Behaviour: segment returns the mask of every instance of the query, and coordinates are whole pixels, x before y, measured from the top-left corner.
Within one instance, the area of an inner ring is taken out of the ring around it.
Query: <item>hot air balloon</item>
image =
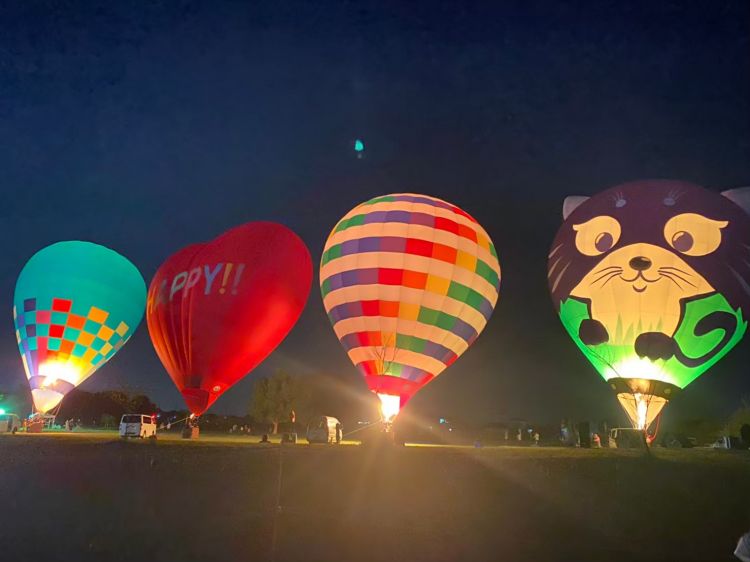
[[[592,197],[569,197],[563,207],[564,221],[552,245],[548,265],[549,289],[563,325],[582,352],[615,392],[635,428],[647,430],[669,400],[727,354],[744,336],[750,304],[750,189],[736,189],[719,194],[689,183],[674,181],[642,181],[615,186]]]
[[[295,324],[306,303],[312,279],[312,263],[308,250],[300,238],[285,226],[270,222],[251,222],[232,229],[210,242],[187,246],[170,257],[157,271],[149,288],[147,307],[148,328],[156,352],[193,414],[199,417],[214,401],[254,368],[274,350]]]
[[[17,340],[37,413],[45,413],[56,407],[67,393],[88,378],[120,349],[137,328],[143,316],[146,299],[145,283],[138,269],[128,260],[111,249],[90,242],[66,241],[53,244],[37,252],[24,266],[16,283],[13,312]]]
[[[378,396],[386,429],[400,410],[416,392],[447,368],[474,342],[489,320],[498,298],[500,271],[496,250],[484,229],[468,214],[454,205],[433,197],[405,193],[376,197],[354,208],[337,223],[326,242],[320,265],[320,282],[324,305],[335,332],[354,364],[364,377],[370,390]]]

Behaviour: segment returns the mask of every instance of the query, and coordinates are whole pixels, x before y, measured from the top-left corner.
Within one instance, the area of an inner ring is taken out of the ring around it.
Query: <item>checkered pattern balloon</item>
[[[56,407],[67,393],[90,376],[119,350],[134,332],[143,317],[146,294],[143,278],[133,264],[112,250],[87,242],[72,241],[53,244],[35,254],[25,266],[18,278],[14,300],[13,315],[19,348],[37,412],[46,412]]]

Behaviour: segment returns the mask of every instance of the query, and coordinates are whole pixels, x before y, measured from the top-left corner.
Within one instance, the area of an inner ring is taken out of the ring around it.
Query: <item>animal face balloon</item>
[[[590,198],[575,197],[565,200],[564,221],[553,243],[548,262],[549,287],[564,327],[585,355],[613,389],[635,427],[647,428],[669,399],[722,358],[744,336],[750,304],[750,189],[740,189],[718,194],[692,184],[675,181],[644,181],[615,186]]]
[[[16,285],[13,310],[16,335],[36,410],[43,413],[54,409],[67,393],[89,377],[115,354],[132,335],[142,319],[146,300],[145,282],[137,268],[123,256],[103,246],[83,241],[65,241],[51,245],[37,252],[26,264],[19,275]]]
[[[326,242],[320,265],[320,281],[324,305],[337,336],[371,389],[380,399],[384,419],[389,422],[413,395],[455,361],[475,340],[486,325],[498,298],[500,271],[496,250],[485,231],[466,211],[439,199],[417,194],[394,194],[374,198],[354,208],[339,221]]]
[[[159,268],[149,288],[147,310],[147,324],[156,352],[192,412],[199,416],[224,392],[253,369],[274,350],[295,324],[306,303],[312,279],[312,262],[306,246],[294,232],[282,225],[269,222],[252,222],[233,228],[211,242],[189,246],[177,252]]]

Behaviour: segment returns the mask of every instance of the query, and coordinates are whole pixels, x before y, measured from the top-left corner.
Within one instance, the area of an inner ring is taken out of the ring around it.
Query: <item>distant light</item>
[[[365,148],[364,142],[360,139],[356,139],[354,142],[354,150],[359,153],[363,152]]]
[[[446,419],[444,418],[440,418],[439,421],[440,424],[444,424],[446,423]]]
[[[4,415],[6,413],[5,409],[0,408],[0,415]]]

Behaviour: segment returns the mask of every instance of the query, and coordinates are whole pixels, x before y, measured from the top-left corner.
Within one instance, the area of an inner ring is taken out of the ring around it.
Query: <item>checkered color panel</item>
[[[39,365],[48,360],[70,361],[80,364],[83,372],[88,373],[108,360],[125,342],[129,337],[130,327],[123,321],[111,317],[108,311],[92,306],[85,310],[78,310],[72,300],[60,298],[53,298],[51,303],[39,303],[37,298],[24,299],[22,311],[13,310],[18,344],[29,377],[37,375]]]

